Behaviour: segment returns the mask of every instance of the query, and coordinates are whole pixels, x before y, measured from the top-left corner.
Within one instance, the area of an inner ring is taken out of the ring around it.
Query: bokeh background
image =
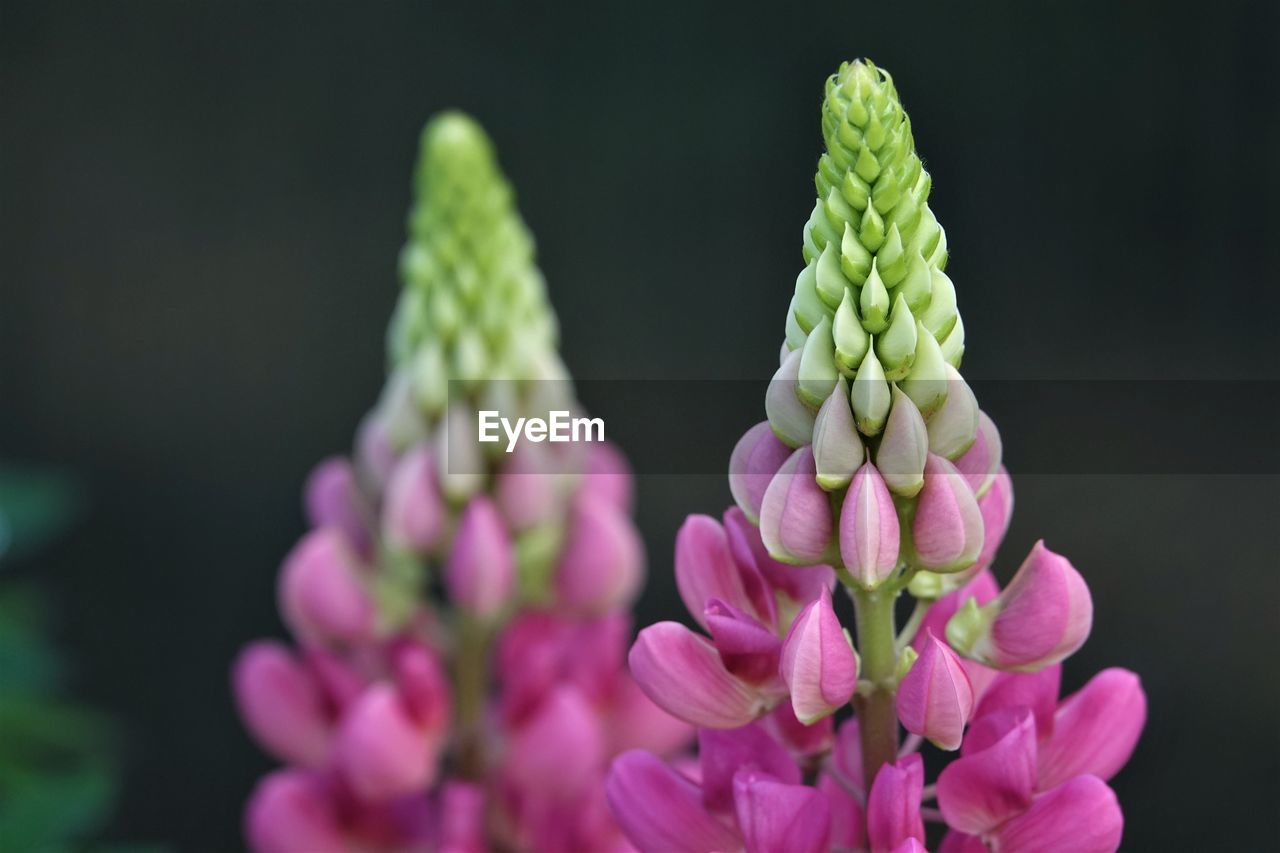
[[[460,105],[489,127],[534,233],[562,324],[565,359],[578,376],[617,379],[767,379],[775,360],[813,191],[821,85],[840,60],[866,54],[895,73],[935,187],[931,203],[946,228],[969,343],[965,375],[997,379],[1188,379],[1200,405],[1144,424],[1153,438],[1196,448],[1211,472],[1219,421],[1277,422],[1279,19],[1276,3],[775,3],[42,3],[5,0],[0,7],[0,459],[59,466],[84,485],[82,519],[59,544],[9,570],[42,585],[57,603],[54,638],[70,659],[72,695],[114,717],[120,730],[124,787],[102,839],[207,851],[237,848],[241,802],[268,762],[241,732],[228,697],[227,668],[240,643],[282,630],[273,608],[276,566],[302,529],[299,484],[315,460],[348,447],[356,421],[378,394],[417,130],[434,110]],[[1093,586],[1098,619],[1091,641],[1066,667],[1068,688],[1113,663],[1139,670],[1151,698],[1151,721],[1134,761],[1114,780],[1128,817],[1127,850],[1273,849],[1280,776],[1276,472],[1021,475],[1011,452],[1019,507],[999,566],[1005,578],[1038,535],[1073,558]],[[720,476],[642,476],[638,517],[650,551],[651,584],[638,608],[643,621],[679,612],[670,571],[673,534],[687,512],[719,512],[729,495]],[[1108,446],[1108,434],[1047,418],[1017,442],[1042,458],[1055,447]],[[1257,380],[1253,402],[1216,411],[1214,378]],[[726,455],[746,423],[735,412],[706,454]],[[662,408],[643,415],[666,424],[683,412]]]

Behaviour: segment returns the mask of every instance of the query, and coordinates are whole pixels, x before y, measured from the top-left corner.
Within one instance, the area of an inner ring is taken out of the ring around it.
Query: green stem
[[[490,633],[486,625],[460,613],[455,661],[454,684],[458,731],[458,775],[465,780],[483,778],[485,767],[481,726],[488,681],[488,649]]]
[[[869,789],[880,766],[896,761],[898,746],[898,727],[894,703],[896,684],[897,653],[895,645],[894,602],[899,590],[895,588],[865,590],[854,587],[850,590],[854,600],[859,653],[861,657],[862,676],[869,684],[855,696],[855,708],[858,719],[865,785]]]
[[[898,635],[896,645],[896,651],[900,654],[911,642],[917,633],[928,611],[934,602],[926,599],[917,599],[911,614]]]

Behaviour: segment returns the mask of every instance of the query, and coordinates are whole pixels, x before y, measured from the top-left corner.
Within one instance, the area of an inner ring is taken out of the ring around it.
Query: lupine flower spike
[[[826,147],[816,168],[816,203],[803,231],[803,261],[786,315],[780,366],[764,397],[766,420],[749,428],[730,458],[729,484],[735,503],[722,528],[706,517],[690,519],[677,542],[676,574],[684,602],[710,638],[671,622],[644,629],[630,653],[639,687],[660,706],[700,727],[698,764],[667,766],[655,756],[634,750],[616,759],[606,787],[610,804],[630,842],[642,850],[923,850],[930,841],[945,851],[1112,852],[1120,843],[1124,819],[1107,781],[1127,762],[1145,722],[1145,698],[1136,674],[1107,669],[1074,695],[1059,701],[1060,663],[1088,638],[1094,612],[1088,586],[1069,560],[1039,542],[1002,591],[990,570],[1009,524],[1014,498],[998,431],[959,372],[966,341],[955,286],[947,273],[948,238],[929,206],[931,185],[890,75],[867,61],[847,62],[827,82],[820,120]],[[954,755],[935,781],[926,786],[922,742]],[[853,601],[852,639],[832,605],[833,577]],[[894,607],[904,593],[916,599],[913,615],[899,630]],[[836,728],[832,720],[849,703],[855,712]]]
[[[278,586],[281,613],[298,646],[263,640],[248,647],[234,665],[233,688],[241,716],[262,747],[288,766],[262,780],[245,810],[248,844],[257,851],[563,849],[612,849],[624,843],[602,797],[604,775],[612,755],[640,745],[662,755],[683,747],[693,730],[652,704],[624,670],[629,605],[642,577],[642,547],[629,517],[631,484],[624,459],[606,444],[571,459],[528,443],[510,454],[481,454],[466,423],[478,404],[514,415],[575,407],[556,349],[556,326],[533,255],[533,245],[481,129],[464,115],[435,118],[423,132],[407,243],[400,264],[404,286],[389,333],[390,373],[382,398],[359,428],[354,457],[323,461],[307,483],[305,504],[312,527],[285,560]]]

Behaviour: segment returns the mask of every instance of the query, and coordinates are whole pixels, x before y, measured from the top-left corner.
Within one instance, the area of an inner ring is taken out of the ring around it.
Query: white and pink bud
[[[947,624],[947,641],[961,654],[986,665],[1005,670],[1034,671],[1062,660],[1077,650],[1087,638],[1092,624],[1092,600],[1085,580],[1065,557],[1048,550],[1041,541],[1035,545],[1009,585],[990,604],[980,607],[970,599]]]
[[[770,483],[763,499],[760,516],[760,528],[762,539],[771,556],[783,562],[805,565],[823,562],[831,543],[833,528],[833,516],[828,494],[817,484],[815,463],[811,448],[806,446],[795,451],[779,470]]]
[[[790,691],[792,704],[796,716],[802,723],[810,724],[830,714],[851,700],[857,681],[858,664],[856,654],[833,609],[830,592],[824,587],[819,598],[807,605],[795,618],[782,649],[780,671]]]
[[[445,527],[446,509],[436,476],[434,454],[428,444],[421,444],[407,453],[396,463],[389,476],[383,504],[381,524],[384,539],[389,546],[421,554],[431,553],[440,545]]]
[[[974,692],[962,661],[951,649],[928,632],[920,647],[917,659],[900,681],[896,696],[897,715],[907,731],[923,736],[943,750],[957,750],[963,739],[964,729],[974,710]]]
[[[890,491],[900,496],[911,497],[920,492],[924,482],[924,476],[929,449],[929,438],[923,417],[912,400],[894,385],[892,407],[885,425],[880,444],[876,451],[875,461]]]
[[[873,588],[888,578],[898,566],[900,539],[900,531],[898,515],[888,488],[878,469],[869,460],[859,468],[846,494],[841,511],[839,529],[840,551],[844,566],[854,578],[867,588]]]
[[[515,589],[515,564],[511,541],[493,502],[487,496],[478,496],[470,500],[462,514],[446,565],[444,580],[450,599],[458,608],[482,619],[492,618],[508,603]]]
[[[969,448],[954,461],[958,471],[963,474],[977,497],[982,497],[990,487],[1001,467],[1002,461],[1002,444],[999,432],[994,423],[985,412],[979,412],[977,430],[975,439]]]
[[[730,491],[736,503],[753,523],[758,521],[764,495],[774,476],[791,455],[792,450],[774,434],[770,422],[766,420],[757,424],[747,431],[737,443],[730,458],[729,471]]]
[[[923,487],[920,492],[911,528],[912,552],[909,562],[917,567],[940,573],[961,571],[973,565],[980,555],[984,540],[983,519],[973,492],[953,465],[941,456],[929,454],[925,467]]]
[[[588,500],[579,495],[574,502],[567,521],[566,541],[561,551],[555,577],[557,600],[564,606],[579,613],[599,613],[626,606],[638,591],[643,579],[644,552],[640,537],[627,516],[615,506],[605,502]]]
[[[372,601],[365,587],[361,562],[340,530],[334,527],[320,527],[306,534],[290,553],[283,564],[278,584],[278,599],[283,618],[295,635],[305,641],[323,644],[329,642],[356,644],[368,640],[372,635],[375,614]]]

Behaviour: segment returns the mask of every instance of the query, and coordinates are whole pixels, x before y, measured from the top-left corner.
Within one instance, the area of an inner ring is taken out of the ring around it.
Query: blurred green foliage
[[[53,851],[83,846],[83,839],[105,820],[114,798],[116,773],[110,726],[101,714],[78,707],[60,696],[63,673],[62,662],[45,638],[49,615],[44,596],[29,583],[0,579],[0,851]],[[28,468],[0,466],[0,571],[18,560],[29,558],[68,528],[80,505],[78,488],[72,478]]]

